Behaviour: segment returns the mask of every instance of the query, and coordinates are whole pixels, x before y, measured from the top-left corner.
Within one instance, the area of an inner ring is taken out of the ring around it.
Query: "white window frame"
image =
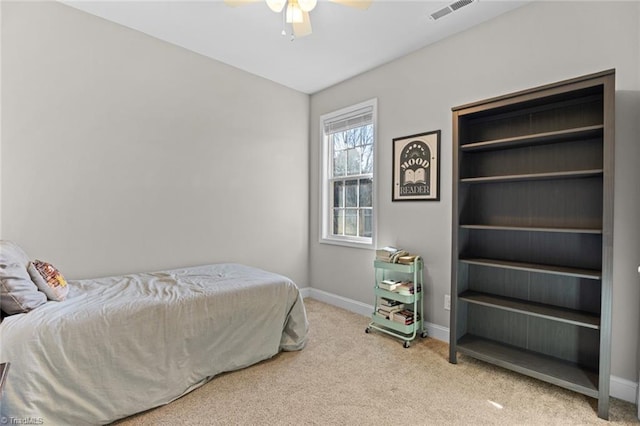
[[[377,230],[377,179],[376,175],[377,151],[377,99],[374,98],[321,116],[319,129],[321,146],[320,165],[320,232],[319,242],[322,243],[368,249],[375,249]],[[343,236],[333,235],[332,230],[333,202],[333,193],[331,189],[331,180],[332,172],[330,168],[332,166],[333,148],[329,143],[329,138],[325,131],[325,123],[338,120],[342,117],[356,114],[367,109],[372,112],[373,138],[372,185],[371,193],[372,199],[372,237]]]

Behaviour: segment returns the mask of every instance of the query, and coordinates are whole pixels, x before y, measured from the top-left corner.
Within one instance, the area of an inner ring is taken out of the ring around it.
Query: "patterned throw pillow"
[[[69,289],[66,280],[54,266],[48,263],[37,260],[34,260],[29,264],[28,269],[29,275],[40,291],[46,294],[48,300],[61,301],[66,298]]]

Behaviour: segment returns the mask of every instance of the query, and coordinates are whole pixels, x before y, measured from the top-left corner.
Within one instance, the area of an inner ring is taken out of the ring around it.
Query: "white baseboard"
[[[299,290],[304,298],[309,297],[316,300],[359,314],[366,316],[370,316],[373,311],[373,306],[320,290],[308,287]],[[638,383],[618,377],[612,375],[610,379],[610,396],[616,398],[633,403],[637,403]],[[424,325],[429,336],[433,338],[444,342],[449,343],[449,328],[434,324],[425,321]]]
[[[331,305],[336,306],[355,313],[366,316],[370,316],[373,311],[373,306],[337,295],[313,288],[309,288],[309,292],[308,297]]]
[[[632,403],[637,403],[638,383],[626,379],[611,375],[610,378],[610,396],[619,399]]]
[[[346,310],[366,316],[370,316],[374,310],[374,306],[360,302],[320,290],[311,288],[306,288],[301,290],[303,297],[309,297],[322,302],[345,309]],[[436,324],[433,324],[425,321],[424,326],[429,336],[435,339],[443,341],[448,343],[449,339],[449,329]]]
[[[303,299],[309,297],[312,289],[310,287],[306,287],[304,288],[300,288],[299,291]]]

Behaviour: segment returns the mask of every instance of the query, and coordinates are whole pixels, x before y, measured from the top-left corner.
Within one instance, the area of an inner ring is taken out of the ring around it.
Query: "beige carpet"
[[[368,318],[310,299],[305,299],[310,325],[309,345],[300,352],[282,353],[269,360],[248,368],[216,377],[211,382],[170,404],[120,421],[118,425],[301,425],[479,425],[572,425],[609,424],[596,416],[595,400],[461,355],[456,366],[448,363],[448,344],[429,338],[416,340],[408,350],[397,340],[380,333],[365,334]],[[612,398],[610,412],[610,424],[637,424],[635,405]]]

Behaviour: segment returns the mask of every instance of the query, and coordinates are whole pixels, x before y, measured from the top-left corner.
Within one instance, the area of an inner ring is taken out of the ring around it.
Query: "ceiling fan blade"
[[[224,3],[229,6],[233,7],[242,6],[247,4],[254,3],[258,2],[263,0],[224,0]]]
[[[374,0],[328,0],[330,1],[339,4],[359,9],[364,10],[368,9],[371,4]]]
[[[303,21],[300,23],[292,23],[293,30],[293,34],[298,38],[306,36],[312,34],[312,28],[310,20],[309,12],[303,12]]]

